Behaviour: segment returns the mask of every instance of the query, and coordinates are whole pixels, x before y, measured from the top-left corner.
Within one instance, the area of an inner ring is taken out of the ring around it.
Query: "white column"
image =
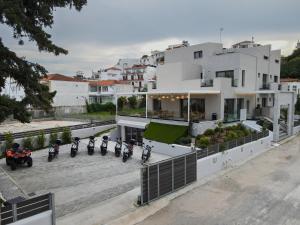
[[[146,109],[145,107],[146,113],[146,118],[148,118],[148,94],[147,93],[145,94],[146,98]]]
[[[188,122],[190,122],[190,93],[188,93]]]
[[[279,125],[278,121],[279,123],[280,113],[280,109],[278,92],[277,91],[274,95],[274,100],[275,100],[274,104],[273,117],[273,138],[275,142],[279,141]]]

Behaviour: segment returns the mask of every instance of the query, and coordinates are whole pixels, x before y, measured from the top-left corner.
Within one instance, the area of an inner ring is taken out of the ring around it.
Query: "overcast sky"
[[[139,57],[145,54],[149,54],[151,50],[164,50],[168,45],[178,43],[186,39],[192,44],[197,44],[203,42],[219,42],[219,28],[224,28],[222,35],[222,41],[225,47],[230,47],[233,43],[245,40],[250,40],[253,35],[256,42],[263,44],[272,44],[274,49],[282,49],[283,56],[291,53],[300,37],[300,0],[294,0],[104,0],[88,0],[88,4],[79,12],[67,9],[57,9],[54,15],[54,24],[50,32],[55,43],[69,50],[69,55],[56,56],[46,53],[40,53],[34,44],[26,42],[24,46],[18,46],[16,40],[12,39],[12,30],[0,24],[0,35],[3,39],[4,44],[16,52],[20,56],[24,56],[45,66],[48,71],[69,75],[74,75],[79,70],[84,71],[85,75],[90,76],[91,72],[115,64],[119,58],[130,58]]]

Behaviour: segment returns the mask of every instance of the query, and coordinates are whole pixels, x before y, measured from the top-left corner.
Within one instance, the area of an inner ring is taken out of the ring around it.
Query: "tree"
[[[30,114],[27,110],[28,105],[40,108],[47,112],[51,109],[51,105],[55,92],[49,92],[49,88],[39,82],[41,78],[45,76],[47,72],[45,68],[38,64],[27,60],[23,57],[19,56],[4,45],[0,36],[0,94],[4,87],[6,79],[11,78],[15,80],[18,85],[24,88],[25,98],[20,101],[13,99],[8,96],[0,95],[0,122],[4,121],[9,116],[13,114],[14,118],[22,122],[29,122]],[[34,1],[26,0],[16,0],[14,1],[0,0],[0,23],[5,24],[13,29],[13,37],[18,40],[20,45],[24,44],[23,38],[25,37],[37,44],[39,51],[43,51],[53,53],[54,55],[67,54],[67,50],[57,46],[50,40],[51,35],[44,30],[48,27],[51,28],[53,22],[53,12],[55,8],[72,7],[79,11],[86,4],[87,0],[60,0],[44,1],[38,0]]]
[[[300,79],[299,75],[300,73],[300,49],[295,49],[292,54],[286,57],[282,57],[281,62],[281,77],[285,77],[296,78]]]
[[[134,95],[130,97],[128,97],[128,102],[130,106],[132,109],[136,108],[137,104],[137,99],[135,95]]]
[[[118,98],[117,101],[117,105],[119,110],[122,110],[127,101],[127,98],[124,96],[122,96]]]

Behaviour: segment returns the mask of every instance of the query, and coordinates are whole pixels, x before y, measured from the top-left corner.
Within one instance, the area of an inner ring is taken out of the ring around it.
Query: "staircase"
[[[286,122],[282,120],[280,120],[279,125],[279,140],[281,140],[287,137],[288,135],[288,128]]]

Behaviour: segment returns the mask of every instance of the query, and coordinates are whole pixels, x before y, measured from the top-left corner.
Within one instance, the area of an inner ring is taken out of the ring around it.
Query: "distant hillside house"
[[[59,74],[49,74],[41,80],[41,84],[42,83],[48,86],[51,92],[56,90],[56,94],[53,100],[53,106],[56,114],[65,114],[78,113],[82,113],[86,112],[85,102],[88,100],[89,83],[87,81],[72,77]]]
[[[295,78],[283,78],[281,79],[280,80],[281,86],[283,91],[291,91],[295,93],[294,98],[295,96],[295,100],[294,102],[296,103],[297,96],[300,95],[300,80]]]

